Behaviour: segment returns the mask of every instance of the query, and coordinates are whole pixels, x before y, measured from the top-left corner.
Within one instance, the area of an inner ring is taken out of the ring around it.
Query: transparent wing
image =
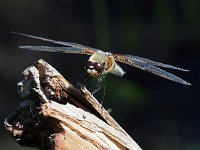
[[[99,50],[98,49],[93,48],[79,44],[75,43],[68,42],[58,41],[45,38],[35,36],[21,33],[15,32],[12,31],[12,33],[21,35],[32,38],[41,40],[53,43],[67,46],[72,47],[79,49],[82,49],[91,53],[94,53]]]
[[[158,66],[166,68],[174,69],[184,71],[189,71],[181,68],[180,68],[165,64],[157,62],[152,61],[148,59],[143,58],[136,56],[129,55],[115,54],[114,57],[116,61],[120,61],[120,62],[128,64],[135,67],[149,72],[162,77],[173,81],[187,85],[191,85],[190,83],[184,80],[179,77],[157,67]]]
[[[31,50],[36,51],[43,51],[54,52],[67,53],[78,54],[82,54],[90,55],[94,54],[86,50],[78,48],[72,47],[57,47],[41,46],[20,46],[19,48]]]
[[[184,69],[170,65],[158,62],[153,61],[148,59],[137,56],[129,55],[125,55],[129,57],[130,57],[136,61],[141,62],[143,62],[153,65],[165,68],[173,69],[183,71],[187,71],[188,73],[189,70]]]

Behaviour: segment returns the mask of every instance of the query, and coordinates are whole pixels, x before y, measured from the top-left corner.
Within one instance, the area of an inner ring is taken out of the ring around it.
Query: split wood
[[[24,80],[18,83],[18,91],[20,98],[24,100],[16,111],[10,115],[5,120],[5,127],[14,139],[22,146],[38,148],[42,150],[116,150],[141,150],[137,143],[126,133],[86,88],[77,88],[70,84],[59,72],[46,62],[43,60],[39,60],[32,66],[28,68],[23,72]]]

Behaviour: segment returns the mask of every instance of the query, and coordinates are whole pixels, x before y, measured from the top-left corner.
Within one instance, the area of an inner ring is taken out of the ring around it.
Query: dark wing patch
[[[176,67],[169,65],[156,62],[143,58],[135,56],[130,55],[116,54],[115,53],[114,57],[116,61],[120,61],[120,62],[128,64],[135,67],[154,74],[162,77],[173,81],[179,83],[181,83],[187,85],[191,85],[190,83],[184,80],[179,77],[157,67],[155,66],[159,66],[167,68],[175,69],[184,71],[188,71],[187,70]]]

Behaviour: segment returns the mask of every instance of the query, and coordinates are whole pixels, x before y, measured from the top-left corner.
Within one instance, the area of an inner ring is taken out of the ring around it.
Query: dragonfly
[[[109,73],[122,77],[125,73],[125,71],[119,66],[117,62],[120,62],[138,68],[156,75],[167,79],[172,81],[186,85],[190,85],[192,84],[175,75],[160,68],[166,68],[171,69],[188,72],[189,70],[184,69],[167,64],[162,63],[158,62],[145,58],[133,55],[123,54],[115,54],[110,52],[106,52],[102,50],[83,45],[75,43],[60,41],[45,38],[16,32],[11,32],[17,34],[18,34],[23,36],[40,40],[53,43],[56,44],[62,45],[62,47],[40,46],[32,46],[28,45],[24,46],[19,46],[19,48],[24,49],[36,51],[57,52],[61,53],[72,54],[81,54],[90,55],[90,56],[84,67],[86,69],[87,75],[86,81],[90,78],[99,77],[97,78],[102,79],[101,77]]]

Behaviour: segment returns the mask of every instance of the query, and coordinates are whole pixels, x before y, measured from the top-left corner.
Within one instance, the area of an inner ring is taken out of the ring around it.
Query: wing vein
[[[185,69],[178,68],[173,66],[156,62],[149,60],[147,62],[147,59],[140,59],[141,57],[134,56],[130,55],[127,55],[115,54],[115,58],[116,60],[127,64],[143,70],[154,74],[175,82],[180,83],[187,85],[191,85],[190,83],[175,75],[159,68],[155,65],[167,68],[175,69],[185,71]]]
[[[12,30],[12,33],[17,34],[28,37],[41,40],[44,41],[51,42],[51,43],[63,45],[76,48],[81,49],[82,49],[91,53],[91,54],[97,51],[98,49],[93,48],[79,44],[75,43],[60,41],[58,41],[54,40],[41,37],[30,35],[17,32],[13,32]]]

